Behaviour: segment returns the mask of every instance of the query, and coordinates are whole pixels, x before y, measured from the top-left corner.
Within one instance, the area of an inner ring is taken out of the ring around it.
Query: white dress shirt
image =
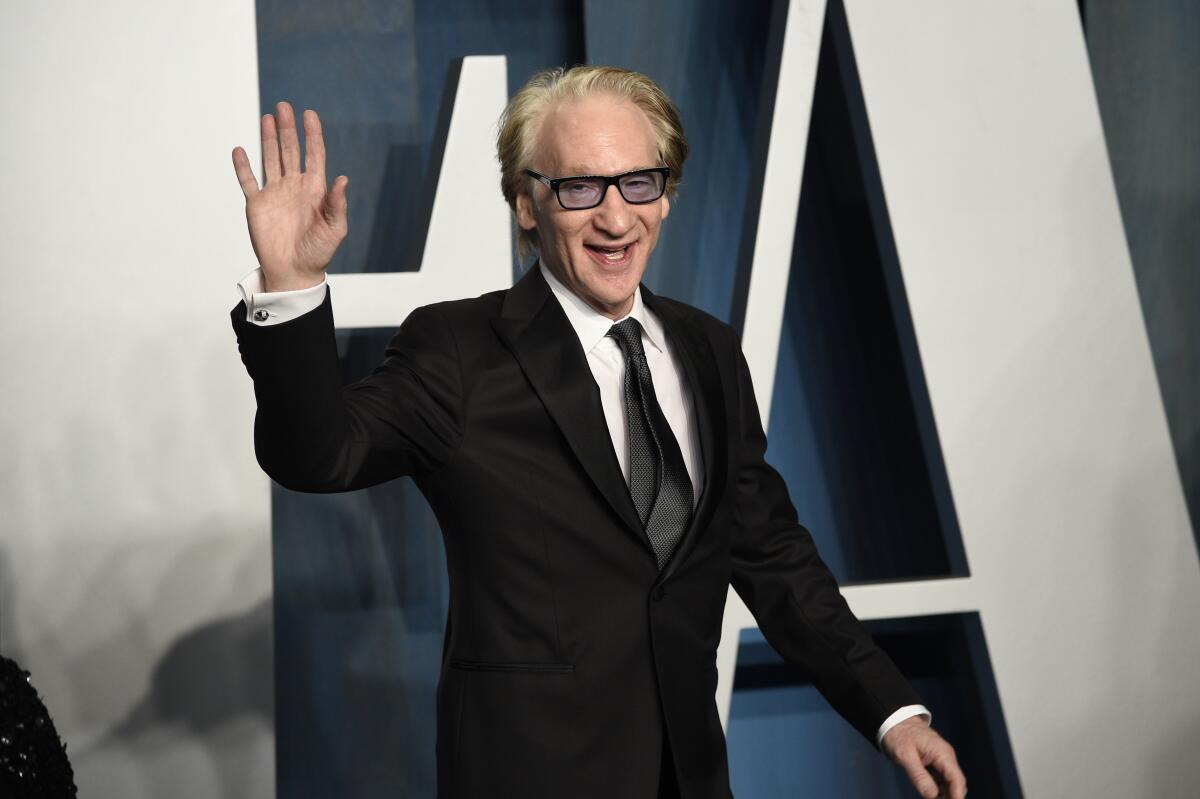
[[[642,342],[657,400],[680,448],[693,488],[693,508],[697,506],[703,486],[704,472],[691,391],[677,356],[667,339],[660,320],[643,304],[639,287],[635,292],[631,310],[624,318],[613,320],[597,312],[563,285],[544,265],[540,265],[541,272],[576,332],[599,390],[606,422],[620,466],[627,482],[629,478],[628,429],[624,401],[625,358],[616,340],[606,334],[612,326],[627,318],[637,319],[642,331]]]
[[[628,436],[624,405],[624,357],[618,343],[606,334],[613,324],[630,317],[637,319],[642,329],[642,341],[656,396],[666,419],[679,445],[693,488],[693,507],[698,503],[705,477],[691,392],[684,372],[658,317],[643,304],[640,287],[635,291],[633,306],[627,316],[615,321],[596,311],[563,285],[544,265],[539,265],[541,272],[576,333],[599,390],[605,419],[617,458],[627,482],[629,478]],[[273,325],[291,320],[320,306],[327,292],[326,281],[307,289],[279,292],[263,292],[261,270],[256,270],[237,284],[247,307],[247,321],[262,325]],[[910,705],[899,708],[881,724],[876,736],[877,747],[891,727],[911,717],[923,716],[928,723],[932,714],[922,705]]]

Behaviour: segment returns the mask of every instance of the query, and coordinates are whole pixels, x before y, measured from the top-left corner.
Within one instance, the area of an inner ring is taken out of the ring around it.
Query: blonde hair
[[[531,179],[522,171],[530,166],[538,124],[548,109],[556,103],[579,99],[598,93],[605,93],[630,101],[646,114],[654,133],[659,158],[670,170],[666,191],[668,197],[674,197],[682,177],[682,167],[689,151],[678,110],[666,94],[652,79],[641,73],[610,66],[577,65],[568,69],[560,67],[536,73],[511,99],[500,117],[496,152],[501,165],[501,186],[504,197],[515,213],[517,197]],[[518,229],[518,253],[522,258],[538,247],[537,230]]]

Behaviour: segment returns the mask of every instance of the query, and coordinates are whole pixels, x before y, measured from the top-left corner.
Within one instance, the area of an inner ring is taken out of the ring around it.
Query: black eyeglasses
[[[615,185],[624,200],[631,204],[645,204],[658,200],[664,193],[670,168],[666,166],[632,171],[612,176],[580,176],[557,178],[550,178],[528,169],[524,170],[525,174],[547,185],[555,194],[562,208],[569,210],[581,210],[598,206],[602,201],[610,185]]]

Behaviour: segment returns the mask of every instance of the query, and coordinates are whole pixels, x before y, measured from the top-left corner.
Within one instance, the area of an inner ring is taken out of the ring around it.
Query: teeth
[[[615,248],[602,247],[598,246],[592,248],[604,256],[606,260],[617,262],[623,258],[629,246],[627,245],[623,247]]]

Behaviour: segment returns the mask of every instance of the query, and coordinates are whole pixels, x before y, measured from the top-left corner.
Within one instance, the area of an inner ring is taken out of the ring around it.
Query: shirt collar
[[[628,315],[619,320],[614,321],[595,310],[561,283],[546,266],[539,261],[539,269],[565,313],[577,335],[585,353],[590,351],[604,339],[612,325],[627,318],[636,318],[644,332],[644,338],[657,350],[664,351],[664,333],[660,320],[643,303],[639,284],[634,294],[633,305]]]

